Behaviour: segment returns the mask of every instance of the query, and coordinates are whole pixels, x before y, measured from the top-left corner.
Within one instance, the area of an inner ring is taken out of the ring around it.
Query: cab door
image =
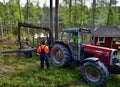
[[[70,32],[69,35],[70,33],[69,37],[70,36],[69,40],[70,40],[69,46],[71,50],[73,59],[78,60],[78,55],[79,57],[78,53],[79,55],[78,51],[79,52],[78,39],[78,32]]]

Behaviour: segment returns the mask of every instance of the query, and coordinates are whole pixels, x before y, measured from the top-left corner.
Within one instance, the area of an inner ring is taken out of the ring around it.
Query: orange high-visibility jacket
[[[37,48],[37,53],[40,53],[42,48],[43,50],[44,48],[45,53],[48,54],[49,54],[49,50],[48,46],[44,45],[42,45]]]

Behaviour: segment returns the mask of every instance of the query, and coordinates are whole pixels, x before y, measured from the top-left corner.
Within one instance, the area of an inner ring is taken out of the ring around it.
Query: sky
[[[42,7],[45,1],[46,1],[47,6],[49,6],[49,4],[50,0],[43,0],[39,0],[40,4],[41,8]],[[23,5],[25,4],[27,0],[20,0],[20,1],[21,6],[25,6]],[[90,2],[94,1],[92,0],[86,0],[87,2],[86,3],[89,8],[90,6]],[[116,0],[118,1],[117,5],[120,6],[120,0]],[[32,1],[34,3],[36,3],[37,0],[29,0]],[[55,6],[55,0],[53,0],[53,6]],[[59,0],[60,4],[63,0]],[[0,0],[0,2],[3,2],[3,0]],[[5,0],[7,2],[10,0]]]
[[[46,1],[47,6],[49,6],[50,0],[40,0],[39,1],[40,3],[41,8],[42,7],[45,1]],[[20,0],[20,4],[24,6],[27,1],[28,0]],[[38,0],[29,0],[32,1],[34,3],[36,3]],[[53,0],[53,6],[55,6],[55,0]],[[5,2],[8,2],[10,0],[5,0]],[[61,2],[64,0],[59,0],[61,4]],[[0,2],[3,2],[3,0],[0,0]]]

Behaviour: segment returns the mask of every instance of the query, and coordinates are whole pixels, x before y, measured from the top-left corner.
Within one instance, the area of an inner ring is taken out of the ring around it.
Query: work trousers
[[[44,69],[44,60],[45,62],[48,70],[50,68],[50,64],[48,58],[48,56],[46,54],[45,57],[40,57],[40,68],[43,69]]]

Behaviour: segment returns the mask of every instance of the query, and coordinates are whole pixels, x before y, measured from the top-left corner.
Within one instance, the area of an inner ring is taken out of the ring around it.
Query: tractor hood
[[[118,50],[104,47],[89,45],[84,45],[84,53],[92,55],[95,57],[100,58],[98,59],[106,65],[111,65],[112,63],[112,58],[111,60],[113,53],[117,51]]]
[[[102,52],[112,52],[113,50],[117,50],[115,49],[104,47],[97,46],[91,45],[84,45],[85,51],[89,51],[101,53]]]

